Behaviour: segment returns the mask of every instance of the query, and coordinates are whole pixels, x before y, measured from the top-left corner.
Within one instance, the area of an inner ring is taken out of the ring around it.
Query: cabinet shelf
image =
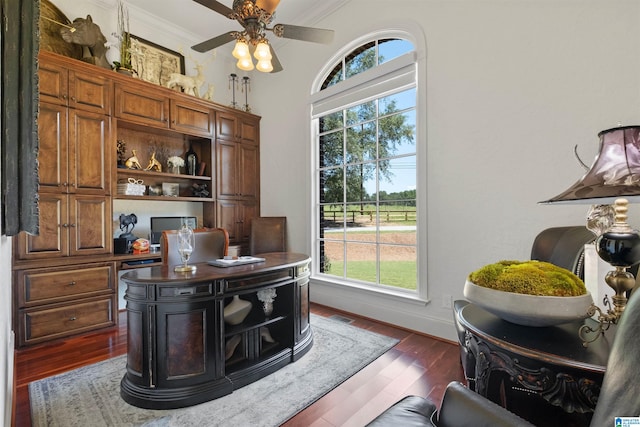
[[[160,172],[148,171],[137,169],[130,169],[118,168],[118,178],[121,179],[121,176],[127,175],[125,178],[133,177],[141,179],[145,177],[158,178],[165,178],[186,180],[195,181],[212,181],[212,178],[208,176],[196,176],[184,174],[177,174],[165,172]]]
[[[255,329],[275,323],[284,320],[287,316],[274,316],[269,318],[265,318],[264,315],[255,315],[251,314],[242,324],[232,326],[225,324],[225,337],[229,337],[235,335],[245,332],[249,330]]]
[[[272,362],[273,358],[277,360],[278,356],[289,355],[291,350],[287,347],[280,343],[276,342],[272,343],[266,343],[262,348],[259,358],[251,360],[244,357],[241,351],[235,351],[232,357],[225,361],[225,370],[227,375],[232,376],[236,373],[248,369],[255,369],[255,366],[264,363]]]
[[[211,202],[215,200],[211,197],[187,197],[179,196],[175,197],[171,196],[141,196],[125,195],[119,194],[121,195],[114,195],[113,199],[141,200],[163,201],[167,202],[178,201],[204,202]]]

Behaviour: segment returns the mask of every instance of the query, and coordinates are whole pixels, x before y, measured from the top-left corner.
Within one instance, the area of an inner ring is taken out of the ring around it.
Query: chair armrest
[[[418,427],[433,426],[430,420],[432,415],[437,409],[435,404],[425,398],[417,396],[407,396],[402,399],[386,410],[366,426],[369,427],[396,427],[400,426],[405,427]]]
[[[459,382],[451,382],[445,391],[438,416],[437,427],[525,427],[533,425],[511,412],[475,392],[468,389]]]

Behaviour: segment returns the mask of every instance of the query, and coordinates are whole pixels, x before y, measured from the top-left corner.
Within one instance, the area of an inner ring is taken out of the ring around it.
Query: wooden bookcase
[[[15,238],[13,256],[14,328],[17,332],[17,347],[36,344],[75,334],[117,325],[117,270],[127,266],[122,261],[131,257],[113,254],[113,199],[147,200],[149,212],[153,211],[155,203],[189,202],[202,204],[203,227],[231,227],[232,244],[246,247],[251,218],[259,214],[259,129],[260,117],[162,87],[54,53],[42,51],[39,57],[39,91],[40,99],[39,130],[40,230],[37,236],[22,233]],[[166,171],[166,158],[173,155],[182,156],[191,147],[204,167],[195,176]],[[147,186],[161,187],[163,183],[177,184],[177,194],[132,196],[118,192],[118,184],[126,183],[130,178]],[[118,140],[125,142],[127,158],[135,149],[142,170],[118,168]],[[232,204],[248,205],[251,209],[224,209],[220,216],[219,199]],[[163,167],[161,171],[145,170],[153,152]],[[242,148],[230,153],[220,147],[228,144]],[[227,194],[224,189],[235,186],[239,189]],[[224,150],[224,158],[217,157]]]

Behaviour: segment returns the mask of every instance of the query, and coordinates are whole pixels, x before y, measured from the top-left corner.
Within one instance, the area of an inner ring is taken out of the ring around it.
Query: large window
[[[417,232],[418,225],[416,127],[416,68],[414,47],[409,41],[397,38],[383,38],[366,42],[351,50],[331,66],[315,97],[313,106],[316,149],[315,205],[317,222],[315,234],[316,274],[333,281],[414,293],[418,291]]]

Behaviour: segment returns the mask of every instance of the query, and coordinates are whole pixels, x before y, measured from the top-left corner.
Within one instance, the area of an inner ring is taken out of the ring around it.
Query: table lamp
[[[616,324],[624,312],[627,300],[627,292],[631,291],[635,285],[636,280],[627,269],[640,262],[640,234],[631,228],[627,222],[628,201],[640,194],[640,126],[622,126],[601,131],[598,135],[600,139],[600,150],[592,165],[584,176],[568,189],[556,196],[540,203],[552,204],[567,203],[581,203],[601,206],[613,203],[614,218],[589,218],[592,223],[613,225],[605,229],[600,229],[595,244],[598,255],[616,269],[608,272],[605,278],[607,284],[616,294],[612,297],[613,307],[606,296],[602,303],[607,307],[606,312],[593,304],[589,311],[590,317],[598,313],[599,333],[591,341],[595,340],[612,324]],[[596,332],[585,324],[580,331],[580,336],[588,332]],[[611,212],[611,210],[596,208],[595,211]],[[593,227],[587,227],[594,232]],[[588,341],[583,338],[585,345]]]

